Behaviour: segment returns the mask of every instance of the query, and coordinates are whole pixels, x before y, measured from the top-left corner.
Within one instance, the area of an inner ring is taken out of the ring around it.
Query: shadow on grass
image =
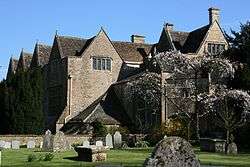
[[[75,156],[73,157],[66,157],[62,158],[65,159],[75,161],[79,161],[86,162],[81,160],[77,157],[79,156]]]

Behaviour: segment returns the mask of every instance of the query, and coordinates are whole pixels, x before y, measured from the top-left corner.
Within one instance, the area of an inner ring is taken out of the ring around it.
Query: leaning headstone
[[[27,147],[28,149],[32,149],[35,148],[35,141],[32,140],[27,142]]]
[[[185,140],[179,137],[167,137],[159,142],[156,146],[153,152],[150,157],[146,159],[144,163],[144,167],[200,167],[199,161],[197,160],[193,150],[192,149],[192,145]]]
[[[70,149],[70,145],[66,137],[63,132],[60,131],[56,133],[53,139],[53,150],[54,152],[58,152],[68,150]]]
[[[90,146],[90,142],[88,140],[84,140],[86,141],[83,141],[83,145],[81,146],[88,148]]]
[[[103,147],[103,142],[101,141],[96,141],[96,146],[99,147]]]
[[[5,144],[6,142],[1,140],[0,143],[0,148],[5,148]]]
[[[4,148],[6,149],[10,149],[11,147],[11,142],[5,142],[5,144]]]
[[[112,136],[109,132],[106,136],[105,140],[106,144],[106,146],[110,147],[108,148],[113,148],[113,143]]]
[[[228,146],[228,154],[237,154],[238,152],[237,145],[234,143],[230,143]]]
[[[16,141],[12,141],[11,145],[12,149],[19,149],[20,147],[20,141],[14,140]]]
[[[122,144],[122,137],[119,131],[116,131],[114,135],[114,147],[116,148],[120,148]]]
[[[45,134],[43,138],[43,143],[42,147],[43,151],[52,151],[53,149],[53,137],[50,130],[47,130],[45,133]]]

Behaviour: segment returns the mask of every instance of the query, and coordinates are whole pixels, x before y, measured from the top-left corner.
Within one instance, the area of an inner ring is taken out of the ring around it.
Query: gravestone
[[[228,146],[228,152],[227,150],[228,154],[237,154],[238,153],[237,146],[235,143],[230,143]]]
[[[120,148],[122,144],[122,137],[119,131],[116,131],[114,135],[114,147],[116,148]]]
[[[3,148],[7,149],[10,149],[11,147],[11,142],[5,142],[5,147]]]
[[[1,140],[0,143],[0,148],[5,148],[5,144],[6,142]]]
[[[153,152],[150,157],[146,159],[144,163],[144,167],[200,167],[199,161],[197,160],[193,150],[192,149],[192,145],[185,140],[179,137],[167,137],[159,142],[156,146]]]
[[[68,150],[70,149],[70,145],[66,137],[63,132],[60,131],[56,133],[53,139],[53,150],[54,152],[58,152]]]
[[[1,152],[3,148],[4,147],[0,147],[0,167],[2,164],[1,165],[2,162],[2,152]]]
[[[53,137],[50,130],[47,130],[45,133],[44,137],[43,138],[43,143],[42,147],[43,151],[53,151]]]
[[[96,146],[99,147],[103,147],[103,142],[101,141],[96,141]]]
[[[86,141],[83,141],[83,145],[81,146],[88,148],[90,146],[90,142],[88,140],[84,140]]]
[[[12,149],[19,149],[20,147],[20,141],[15,140],[13,141],[12,141],[11,145]]]
[[[39,147],[40,148],[42,149],[43,147],[43,141],[41,141]]]
[[[28,149],[32,149],[35,148],[35,141],[32,140],[27,142],[27,147]]]
[[[106,136],[105,140],[106,144],[106,146],[110,147],[108,148],[113,148],[113,141],[112,136],[109,132]]]

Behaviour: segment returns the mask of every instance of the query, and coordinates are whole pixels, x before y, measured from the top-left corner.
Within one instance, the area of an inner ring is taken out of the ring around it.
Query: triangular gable
[[[175,51],[176,49],[174,45],[169,31],[165,28],[163,28],[159,41],[157,45],[157,52],[171,51]]]
[[[215,21],[210,25],[209,26],[209,27],[206,33],[206,34],[203,39],[201,43],[200,44],[199,48],[197,49],[196,53],[199,53],[202,48],[202,45],[203,47],[208,38],[210,31],[215,27],[213,26],[218,26],[218,27],[223,38],[224,42],[228,44],[228,40],[227,42],[225,35],[222,30],[219,23],[216,21]],[[217,36],[218,38],[218,33]]]
[[[60,46],[58,45],[60,45],[59,42],[58,35],[55,35],[51,51],[49,59],[49,61],[56,59],[61,59],[62,55],[61,57],[62,53],[62,50]]]

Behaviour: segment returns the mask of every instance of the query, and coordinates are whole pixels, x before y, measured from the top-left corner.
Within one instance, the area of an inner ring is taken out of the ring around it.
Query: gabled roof
[[[35,47],[35,48],[32,59],[31,63],[31,67],[39,66],[43,67],[45,65],[49,62],[49,58],[51,51],[52,47],[47,45],[42,44],[38,44],[38,42]]]
[[[88,39],[84,39],[75,37],[65,36],[57,36],[56,38],[58,41],[59,48],[61,51],[61,58],[67,57],[70,56],[79,56],[88,46],[91,42],[93,38]]]
[[[170,36],[171,34],[172,41],[174,45],[177,50],[181,50],[185,43],[189,34],[189,32],[174,31],[170,31]]]
[[[83,111],[75,117],[70,120],[71,123],[74,122],[91,123],[97,121],[99,121],[104,124],[109,125],[118,125],[121,123],[106,113],[107,111],[105,113],[106,106],[105,101],[104,103],[107,93],[106,93],[104,94],[96,100],[88,107]]]
[[[27,70],[30,66],[32,58],[32,54],[27,52],[22,51],[19,58],[17,68],[17,70]]]
[[[164,33],[171,38],[166,38],[162,39],[163,41],[160,39],[159,43],[160,45],[160,42],[165,42],[163,43],[169,42],[169,44],[173,44],[176,50],[180,50],[183,53],[196,53],[198,50],[208,31],[211,25],[207,25],[190,32],[185,32],[169,30],[168,31],[166,27],[164,27],[163,32]],[[160,50],[169,51],[170,51],[169,48],[163,48]],[[163,34],[160,37],[163,38],[162,36]],[[168,45],[164,46],[167,47]],[[174,51],[174,49],[171,50]]]
[[[154,45],[150,44],[134,43],[130,42],[112,41],[113,44],[115,48],[118,53],[122,58],[124,61],[133,62],[141,62],[143,61],[143,57],[147,56],[150,52],[152,48],[152,46]]]
[[[210,27],[210,25],[207,25],[190,32],[183,47],[182,52],[183,53],[196,53],[200,46],[208,31]]]
[[[8,79],[10,75],[15,73],[17,68],[18,62],[18,60],[11,57],[8,68],[7,76],[7,80]]]

